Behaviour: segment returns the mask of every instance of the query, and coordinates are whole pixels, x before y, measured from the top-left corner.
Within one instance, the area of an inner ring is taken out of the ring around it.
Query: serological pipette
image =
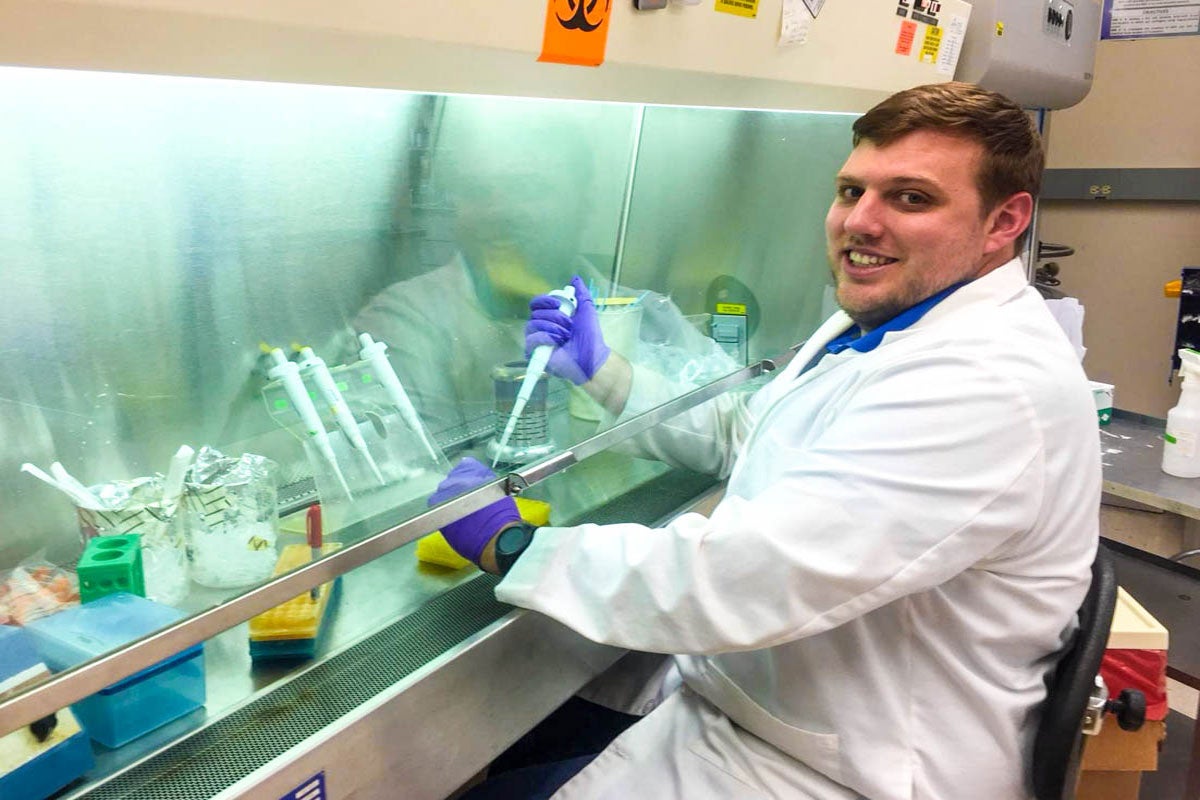
[[[412,403],[386,355],[387,345],[383,342],[374,340],[369,333],[361,333],[358,338],[362,346],[359,353],[360,359],[368,363],[375,377],[383,386],[389,398],[399,411],[406,424],[417,434],[428,453],[436,464],[439,460],[438,452],[426,434],[424,428]]]
[[[352,500],[353,496],[338,465],[328,434],[301,378],[298,364],[288,361],[281,348],[274,348],[269,352],[274,364],[267,373],[270,378],[281,382],[292,404],[304,425],[306,435],[311,439],[332,470],[348,498]]]
[[[370,452],[354,417],[336,384],[325,362],[309,347],[303,347],[300,351],[299,368],[312,378],[338,426],[354,448],[367,463],[380,485],[387,484]]]
[[[549,344],[536,347],[531,354],[524,378],[514,402],[513,407],[499,442],[492,465],[494,469],[510,438],[538,382],[543,375],[550,358],[556,346]],[[548,295],[559,298],[559,310],[569,317],[573,316],[577,303],[574,286],[568,285],[561,289],[553,290]]]

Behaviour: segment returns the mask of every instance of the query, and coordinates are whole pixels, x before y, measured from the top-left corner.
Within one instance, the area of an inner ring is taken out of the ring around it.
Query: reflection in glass
[[[161,478],[181,444],[273,461],[277,509],[254,509],[256,523],[286,510],[275,536],[241,536],[217,517],[229,495],[192,480],[184,501],[192,578],[168,602],[186,613],[210,607],[269,574],[265,567],[290,546],[304,545],[303,506],[321,496],[328,540],[347,544],[414,516],[451,462],[465,452],[485,460],[496,429],[496,367],[525,359],[523,331],[529,299],[580,276],[595,289],[606,334],[615,349],[689,390],[741,365],[709,337],[716,302],[745,306],[749,358],[771,355],[812,332],[828,306],[821,226],[836,166],[849,148],[850,116],[418,94],[406,92],[0,68],[0,285],[6,306],[0,320],[0,580],[37,563],[68,572],[81,557],[85,518],[71,498],[19,472],[19,465],[62,463],[87,486]],[[418,574],[405,566],[348,583],[334,623],[349,638],[461,581],[461,576]],[[606,452],[541,489],[556,522],[578,519],[668,469]],[[305,345],[324,361],[379,472],[334,417],[327,396],[305,379],[349,492],[343,491],[274,369],[298,362]],[[543,408],[549,450],[582,441],[603,424],[597,409],[560,380],[550,379]],[[208,669],[241,676],[209,696],[209,712],[262,684],[249,679],[244,628],[209,642]],[[208,544],[263,546],[243,560],[250,571],[226,582],[213,572]],[[378,342],[421,423],[418,427],[370,364]],[[386,592],[403,593],[404,602],[373,605]],[[75,602],[67,593],[47,610]]]

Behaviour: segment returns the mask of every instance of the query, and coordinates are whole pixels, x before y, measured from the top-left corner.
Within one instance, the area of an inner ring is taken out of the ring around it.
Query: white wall
[[[1059,261],[1064,291],[1080,300],[1086,308],[1084,339],[1088,352],[1084,365],[1091,378],[1116,384],[1116,404],[1118,408],[1162,417],[1176,401],[1179,387],[1167,385],[1178,300],[1163,298],[1163,284],[1178,277],[1183,266],[1200,266],[1200,203],[1057,201],[1041,204],[1040,239],[1071,244],[1077,254]],[[1095,84],[1089,96],[1075,107],[1050,114],[1048,168],[1105,168],[1200,167],[1200,36],[1126,41],[1103,41],[1098,47]]]

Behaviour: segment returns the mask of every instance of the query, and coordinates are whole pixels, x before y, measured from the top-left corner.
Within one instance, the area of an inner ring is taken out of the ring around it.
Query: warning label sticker
[[[935,64],[938,59],[938,55],[941,45],[943,32],[941,28],[929,25],[926,29],[919,56],[919,60],[923,63]]]
[[[715,0],[715,10],[719,12],[731,14],[744,17],[752,18],[756,17],[759,3],[759,0]]]
[[[917,28],[917,24],[908,20],[903,20],[900,24],[900,31],[895,50],[896,55],[909,56],[912,52],[912,48]]]

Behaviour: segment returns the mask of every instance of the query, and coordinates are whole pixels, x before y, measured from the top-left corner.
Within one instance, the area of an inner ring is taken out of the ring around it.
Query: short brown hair
[[[1044,152],[1040,137],[1031,119],[1021,107],[1002,95],[963,81],[919,86],[896,93],[868,111],[853,124],[853,145],[857,146],[864,140],[882,147],[918,130],[931,130],[965,137],[983,145],[984,155],[976,181],[985,214],[1014,194],[1027,191],[1036,199],[1039,193],[1044,165]]]

